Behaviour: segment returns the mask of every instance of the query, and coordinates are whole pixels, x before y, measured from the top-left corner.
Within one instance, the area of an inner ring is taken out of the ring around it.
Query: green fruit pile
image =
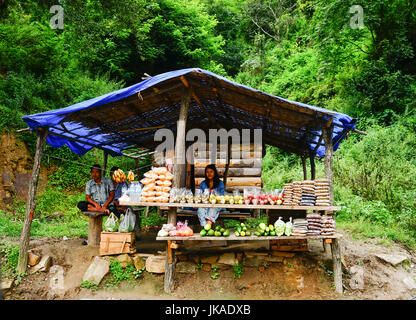
[[[271,225],[267,226],[263,223],[260,223],[256,232],[254,232],[254,235],[259,236],[277,236],[276,231],[274,226],[270,224]]]
[[[212,229],[211,224],[206,224],[202,230],[200,232],[200,236],[202,237],[209,236],[224,237],[228,237],[230,234],[229,230],[227,230],[218,225],[214,228],[216,229]]]
[[[251,236],[251,231],[246,227],[244,223],[241,223],[238,227],[237,225],[236,232],[233,234],[237,237],[240,237]]]

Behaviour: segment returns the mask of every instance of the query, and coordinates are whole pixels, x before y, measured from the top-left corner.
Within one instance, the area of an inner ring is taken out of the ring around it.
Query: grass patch
[[[2,276],[4,276],[10,278],[14,277],[15,273],[15,270],[17,266],[19,253],[19,246],[10,243],[5,241],[0,241],[0,258],[1,272]]]
[[[78,219],[66,222],[64,221],[49,221],[37,219],[33,219],[31,227],[30,235],[34,237],[61,237],[65,236],[70,237],[88,237],[88,228],[89,222],[87,217],[80,216]],[[0,236],[12,237],[16,237],[20,236],[23,225],[23,221],[17,219],[2,211],[0,211]]]
[[[376,224],[365,220],[366,219],[362,219],[355,221],[347,221],[337,220],[337,228],[344,229],[350,231],[352,234],[353,239],[367,239],[369,238],[378,240],[378,243],[389,246],[394,242],[399,242],[403,244],[406,248],[414,250],[416,247],[416,239],[414,234],[410,233],[398,226],[392,225],[385,226]]]

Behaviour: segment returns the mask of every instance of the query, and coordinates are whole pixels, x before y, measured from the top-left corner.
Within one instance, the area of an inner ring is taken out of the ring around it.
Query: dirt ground
[[[345,264],[343,279],[344,287],[344,294],[340,295],[335,292],[331,275],[332,262],[330,252],[323,252],[322,241],[309,240],[308,252],[298,253],[292,258],[285,258],[283,262],[273,263],[264,268],[246,267],[240,279],[233,279],[234,272],[231,267],[219,270],[217,279],[211,279],[212,271],[202,269],[193,274],[175,274],[175,290],[171,295],[163,292],[163,274],[152,274],[145,272],[143,278],[122,284],[117,288],[107,288],[100,284],[99,290],[95,291],[80,287],[83,275],[93,259],[99,253],[97,248],[82,245],[83,239],[72,239],[68,240],[45,238],[31,241],[30,248],[36,253],[52,256],[54,265],[62,266],[64,277],[64,289],[57,289],[53,284],[55,274],[42,272],[26,276],[21,282],[6,294],[6,299],[43,299],[139,299],[228,299],[232,300],[259,299],[263,300],[274,299],[310,299],[314,300],[327,299],[410,299],[416,296],[416,290],[405,283],[411,279],[416,280],[416,256],[414,252],[409,252],[398,245],[385,246],[377,243],[377,240],[355,240],[346,232],[341,230],[343,237],[340,242]],[[149,253],[156,253],[165,249],[164,242],[155,242],[153,233],[149,232],[142,235],[142,239],[138,243],[138,252]],[[349,287],[350,275],[348,271],[354,265],[362,267],[364,271],[363,275],[364,285],[363,289],[353,290]],[[408,262],[394,267],[374,256],[375,253],[404,254],[409,257]]]

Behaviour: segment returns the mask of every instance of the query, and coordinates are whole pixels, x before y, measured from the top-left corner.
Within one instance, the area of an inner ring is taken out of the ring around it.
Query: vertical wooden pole
[[[314,174],[316,174],[315,163],[315,156],[312,152],[310,155],[310,159],[311,175],[311,180],[315,180],[316,175]]]
[[[108,153],[106,151],[102,151],[104,152],[103,167],[102,172],[102,177],[105,177],[106,173],[107,164],[108,158]]]
[[[333,263],[334,281],[336,291],[341,294],[343,293],[342,276],[342,266],[341,255],[341,251],[338,239],[333,239],[331,243],[331,247]]]
[[[135,161],[135,169],[134,173],[135,171],[135,176],[139,176],[139,159],[138,158],[134,159]]]
[[[302,155],[301,158],[302,159],[303,173],[304,178],[302,179],[307,180],[307,171],[306,160],[306,156],[304,155]]]
[[[186,182],[186,152],[185,148],[186,126],[188,111],[191,95],[191,88],[184,88],[181,104],[178,124],[177,125],[177,132],[175,146],[175,151],[173,169],[173,175],[174,175],[172,187],[180,188],[185,186]],[[166,262],[166,266],[164,282],[164,291],[167,293],[171,293],[174,288],[175,258],[175,252],[172,250],[170,240],[167,244],[166,255],[167,253]],[[169,209],[167,222],[176,225],[176,217],[177,219],[176,207]]]
[[[231,138],[229,138],[227,142],[227,155],[225,169],[223,177],[223,182],[226,189],[227,186],[227,181],[229,169],[230,161],[231,155],[230,157],[231,151]]]
[[[35,199],[37,187],[38,185],[41,161],[48,133],[48,129],[39,128],[37,132],[36,152],[35,153],[34,161],[31,179],[29,185],[28,197],[24,222],[20,239],[20,245],[18,261],[17,268],[16,267],[17,274],[21,274],[26,272],[27,264],[27,253],[29,245],[30,232],[32,220],[35,208]]]
[[[329,183],[329,192],[330,206],[334,205],[333,204],[333,182],[332,163],[333,159],[332,158],[333,154],[332,133],[333,127],[334,126],[331,125],[327,126],[323,126],[322,129],[322,133],[325,145],[325,155],[324,159],[325,169],[325,175]],[[324,240],[324,252],[329,252],[329,244],[327,244]]]
[[[325,171],[326,179],[328,179],[329,183],[329,191],[330,205],[332,206],[334,202],[333,191],[333,183],[332,162],[333,152],[332,135],[333,127],[332,124],[329,128],[325,126],[322,128],[324,141],[325,141],[325,155],[324,159],[325,167]]]

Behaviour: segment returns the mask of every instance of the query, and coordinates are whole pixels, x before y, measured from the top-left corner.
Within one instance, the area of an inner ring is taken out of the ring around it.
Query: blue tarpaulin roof
[[[316,153],[321,157],[326,153],[323,141],[319,147],[315,148],[322,133],[321,126],[331,120],[333,125],[333,142],[335,151],[349,131],[355,129],[355,119],[341,113],[277,97],[234,82],[211,72],[196,68],[190,68],[168,72],[154,76],[137,84],[64,108],[22,117],[32,131],[40,127],[49,129],[47,141],[52,147],[60,147],[66,145],[76,154],[84,154],[94,147],[108,151],[112,155],[122,155],[125,149],[134,146],[150,148],[160,143],[154,141],[154,134],[159,126],[171,129],[176,132],[176,126],[184,84],[184,80],[191,85],[197,98],[192,99],[188,111],[187,128],[201,128],[205,130],[213,127],[213,121],[228,130],[232,128],[245,129],[263,129],[263,142],[299,154],[311,152],[316,149]]]

